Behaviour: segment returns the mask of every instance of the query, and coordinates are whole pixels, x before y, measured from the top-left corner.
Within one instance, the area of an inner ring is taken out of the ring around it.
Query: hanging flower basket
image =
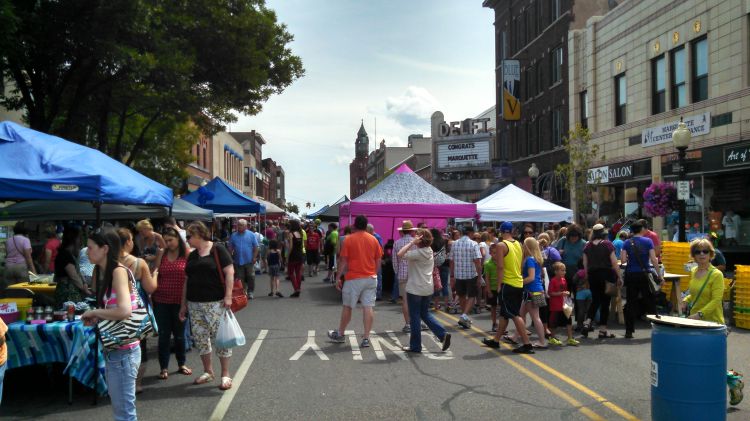
[[[672,184],[666,183],[653,183],[643,192],[644,205],[645,209],[651,216],[658,217],[665,216],[671,213],[675,207],[677,200],[677,193],[676,189]]]

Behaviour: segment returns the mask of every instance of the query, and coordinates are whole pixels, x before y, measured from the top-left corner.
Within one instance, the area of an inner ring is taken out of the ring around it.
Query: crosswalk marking
[[[315,338],[316,335],[315,330],[308,330],[308,337],[306,342],[290,359],[290,361],[294,361],[299,360],[299,358],[309,350],[313,350],[320,359],[324,361],[328,361],[329,357],[325,354],[317,344]]]

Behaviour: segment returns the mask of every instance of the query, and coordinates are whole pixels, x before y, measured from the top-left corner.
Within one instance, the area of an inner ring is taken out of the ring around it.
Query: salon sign
[[[672,133],[678,128],[679,120],[664,125],[648,128],[642,131],[642,147],[649,147],[661,144],[672,142]],[[711,121],[710,112],[706,112],[701,114],[692,116],[685,117],[684,121],[687,127],[690,131],[692,137],[709,134],[711,127]]]

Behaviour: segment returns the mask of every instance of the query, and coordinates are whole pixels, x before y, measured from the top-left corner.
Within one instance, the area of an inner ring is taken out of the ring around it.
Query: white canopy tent
[[[477,212],[481,221],[540,222],[573,222],[573,211],[542,199],[514,185],[510,184],[497,192],[477,202]]]

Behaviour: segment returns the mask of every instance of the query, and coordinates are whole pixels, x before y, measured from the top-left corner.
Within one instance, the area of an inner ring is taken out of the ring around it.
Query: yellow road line
[[[582,392],[608,408],[628,421],[639,421],[639,418],[615,404],[589,388],[579,383],[568,376],[560,372],[535,358],[528,355],[522,354],[521,356],[539,367],[545,371],[551,374]],[[460,319],[440,311],[440,314],[455,322]],[[471,330],[486,336],[486,333],[472,325]],[[508,344],[501,344],[507,349],[513,349]],[[474,341],[484,345],[484,344],[477,340]]]
[[[568,403],[590,419],[599,421],[605,419],[587,407],[570,395],[549,382],[511,358],[504,355],[496,349],[488,348],[489,351],[494,353],[502,360],[520,372],[538,383]],[[471,336],[466,332],[461,331],[462,335],[468,339],[482,346],[481,341]],[[437,316],[435,317],[445,323],[449,322]]]

